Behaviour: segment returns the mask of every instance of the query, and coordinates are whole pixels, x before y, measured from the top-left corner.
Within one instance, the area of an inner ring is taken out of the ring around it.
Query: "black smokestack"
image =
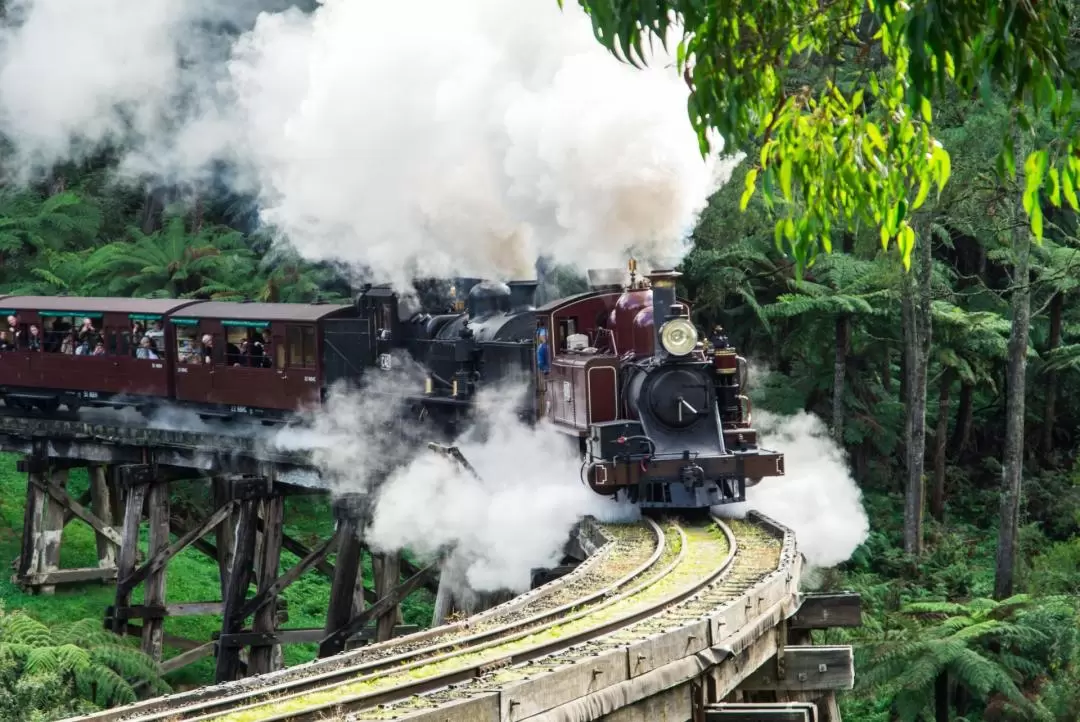
[[[518,311],[533,308],[535,304],[535,298],[539,282],[535,280],[516,280],[508,282],[510,290],[510,307],[512,311]]]
[[[661,341],[661,328],[666,320],[670,307],[677,302],[676,297],[676,281],[682,274],[673,270],[654,270],[648,277],[652,291],[653,319],[655,335],[655,353],[661,353],[663,347]]]

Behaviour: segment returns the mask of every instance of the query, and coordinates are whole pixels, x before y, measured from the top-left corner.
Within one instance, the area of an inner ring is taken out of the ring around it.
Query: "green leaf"
[[[780,170],[780,178],[781,188],[785,198],[788,202],[792,202],[792,164],[789,157],[784,157]]]
[[[1061,191],[1059,179],[1059,173],[1057,169],[1052,167],[1048,171],[1050,182],[1050,200],[1054,206],[1060,208],[1061,206]]]
[[[886,144],[876,124],[872,123],[868,123],[866,126],[866,132],[874,146],[883,152],[887,150]]]
[[[920,104],[920,111],[923,118],[927,123],[932,123],[932,111],[931,104],[928,98],[922,97]]]
[[[754,192],[758,172],[758,168],[752,168],[747,173],[745,181],[745,188],[740,201],[740,210],[745,211]]]
[[[1065,198],[1071,207],[1075,210],[1080,210],[1080,201],[1078,201],[1073,180],[1073,172],[1067,167],[1062,169],[1061,175],[1062,188]]]
[[[924,178],[920,183],[918,192],[915,199],[912,204],[911,209],[916,210],[921,207],[928,195],[930,187],[929,182],[928,184]]]
[[[1031,211],[1031,228],[1037,240],[1041,242],[1043,238],[1043,215],[1041,207],[1036,202]]]

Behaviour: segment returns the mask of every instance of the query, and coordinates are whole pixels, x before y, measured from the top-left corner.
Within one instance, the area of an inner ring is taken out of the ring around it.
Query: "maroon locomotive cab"
[[[617,418],[619,389],[618,360],[610,356],[560,355],[553,360],[547,382],[548,419],[568,430],[572,429],[584,433],[591,424],[607,422]]]

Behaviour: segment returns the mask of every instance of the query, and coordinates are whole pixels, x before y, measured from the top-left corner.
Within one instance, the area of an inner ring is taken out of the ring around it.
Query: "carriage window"
[[[43,338],[42,349],[47,352],[80,355],[101,355],[106,352],[106,334],[102,327],[102,317],[101,313],[62,315],[52,312],[40,312],[43,319],[41,332]]]
[[[179,364],[184,365],[201,365],[203,361],[201,340],[197,325],[193,324],[175,324],[176,340],[176,357]],[[140,346],[144,345],[140,338]]]
[[[303,327],[303,336],[304,366],[310,368],[316,368],[316,336],[314,327]]]
[[[287,343],[289,350],[289,364],[294,367],[314,368],[316,366],[315,329],[309,326],[288,326],[287,331]]]
[[[227,364],[231,366],[262,368],[270,368],[270,359],[265,348],[269,345],[268,322],[257,322],[223,321],[226,332],[226,356]]]

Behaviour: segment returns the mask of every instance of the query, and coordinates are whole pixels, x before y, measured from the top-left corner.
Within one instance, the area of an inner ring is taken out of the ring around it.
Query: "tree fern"
[[[1033,680],[1044,669],[1043,651],[1052,641],[1050,633],[1034,613],[1059,603],[1054,600],[1040,600],[1042,607],[1024,594],[1000,601],[978,598],[966,602],[924,601],[907,604],[891,620],[893,627],[872,642],[859,647],[860,687],[892,697],[901,720],[913,720],[928,714],[934,699],[936,682],[942,674],[987,706],[994,697],[1023,712],[1026,719],[1044,719],[1048,714],[1024,695],[1023,685]]]
[[[154,660],[102,629],[99,622],[87,619],[51,629],[21,612],[6,614],[0,609],[0,717],[13,722],[47,717],[52,718],[133,702],[137,699],[136,689],[144,686],[153,694],[166,694],[170,689],[161,679],[160,668]]]

